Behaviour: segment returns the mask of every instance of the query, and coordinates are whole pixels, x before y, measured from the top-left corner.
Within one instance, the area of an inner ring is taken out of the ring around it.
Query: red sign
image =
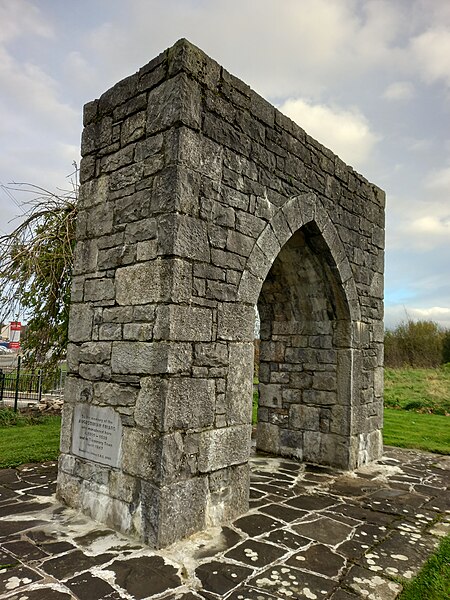
[[[21,326],[21,322],[15,321],[11,321],[9,328],[10,332],[9,333],[9,342],[8,347],[11,349],[20,349]]]

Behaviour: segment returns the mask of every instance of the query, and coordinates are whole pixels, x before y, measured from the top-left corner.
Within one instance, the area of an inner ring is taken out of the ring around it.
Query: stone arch
[[[279,209],[258,238],[242,275],[240,289],[241,299],[257,304],[261,320],[260,343],[260,400],[258,413],[257,448],[277,454],[294,456],[313,462],[348,467],[351,448],[348,441],[351,425],[353,395],[353,329],[360,321],[360,309],[356,294],[356,286],[344,248],[336,229],[317,196],[310,193],[291,198]]]
[[[266,436],[260,436],[259,447],[349,469],[380,456],[382,419],[384,194],[242,83],[184,39],[85,107],[80,178],[81,182],[69,331],[68,368],[59,465],[58,498],[100,521],[161,548],[208,526],[227,522],[248,509],[254,305],[258,302],[268,308],[264,325],[276,322],[276,311],[302,309],[288,323],[285,344],[271,329],[266,350],[284,354],[273,357],[264,384],[280,386],[288,421],[280,419],[267,388]],[[301,352],[317,338],[319,347],[311,350],[317,369],[307,369]],[[313,315],[311,333],[290,331],[296,321],[304,324],[306,313]],[[301,373],[310,370],[311,385],[300,387]],[[316,351],[336,353],[328,363],[321,362]],[[334,382],[329,390],[322,372],[330,372]],[[320,347],[322,336],[328,336],[331,347]]]
[[[332,256],[339,279],[346,296],[350,313],[350,319],[354,322],[359,322],[361,318],[361,313],[357,291],[351,268],[344,247],[337,230],[316,194],[312,193],[306,193],[292,197],[280,208],[276,212],[260,234],[246,263],[241,277],[237,294],[238,300],[255,304],[258,298],[264,281],[276,257],[284,245],[294,233],[307,224],[314,223],[317,227]]]

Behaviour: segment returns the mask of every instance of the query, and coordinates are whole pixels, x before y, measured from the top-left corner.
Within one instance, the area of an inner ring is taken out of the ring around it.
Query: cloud
[[[450,213],[450,166],[447,166],[440,169],[433,170],[427,175],[424,186],[425,190],[432,194],[437,200],[441,200],[447,204],[448,210]]]
[[[408,149],[413,152],[421,153],[428,152],[432,149],[433,145],[433,140],[425,138],[417,139],[419,138],[413,139],[415,138],[410,138],[406,140],[406,144],[408,145]]]
[[[33,128],[50,126],[65,129],[73,127],[77,122],[78,112],[60,99],[58,83],[38,66],[29,62],[21,63],[16,60],[4,49],[0,48],[0,86],[2,93],[0,104],[3,117],[9,113],[15,113],[19,111],[29,121]]]
[[[415,172],[410,162],[408,166],[408,180],[409,189],[398,195],[392,194],[388,195],[387,228],[387,246],[389,251],[406,247],[413,251],[421,253],[437,250],[441,252],[448,248],[450,237],[450,166],[448,162],[443,167],[428,170],[421,168],[421,164],[417,163]],[[433,155],[431,150],[429,155]]]
[[[292,119],[308,133],[336,153],[346,162],[356,167],[365,164],[380,137],[372,131],[369,122],[356,108],[344,109],[327,106],[323,104],[312,104],[302,99],[289,99],[280,106],[281,111]]]
[[[386,88],[383,94],[383,98],[396,101],[401,100],[407,100],[411,99],[414,95],[414,87],[412,83],[405,81],[399,81],[391,84]]]
[[[431,28],[412,39],[411,44],[411,50],[419,70],[421,77],[428,83],[443,82],[450,87],[450,28],[438,27]]]
[[[184,0],[128,0],[126,9],[111,1],[107,18],[90,31],[85,50],[106,69],[98,76],[107,78],[112,83],[148,61],[154,54],[171,45],[180,37],[186,37],[256,89],[260,93],[274,101],[289,97],[320,97],[332,82],[343,85],[366,73],[369,68],[377,66],[385,71],[390,70],[397,64],[403,51],[397,44],[396,37],[404,24],[404,16],[400,6],[389,1],[375,0],[364,2],[353,0],[218,0],[212,2],[188,2]],[[131,44],[129,31],[133,31]]]
[[[400,322],[410,319],[414,321],[421,320],[430,320],[435,322],[444,328],[450,328],[450,307],[434,306],[427,308],[417,308],[413,306],[401,305],[392,305],[385,308],[385,327],[389,329],[394,327]]]
[[[450,218],[445,219],[430,215],[411,220],[407,226],[408,233],[415,241],[415,247],[422,250],[427,250],[435,248],[443,244],[447,246],[450,238]]]
[[[36,35],[46,38],[50,38],[54,36],[54,32],[47,19],[42,16],[39,8],[32,3],[26,0],[16,0],[12,1],[4,0],[0,0],[0,22],[2,25],[0,28],[0,43],[8,42],[16,38],[31,35]]]

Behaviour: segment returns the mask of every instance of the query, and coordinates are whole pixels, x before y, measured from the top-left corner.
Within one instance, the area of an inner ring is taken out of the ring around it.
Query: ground
[[[225,599],[234,600],[314,599],[351,600],[357,598],[392,600],[401,590],[401,582],[412,578],[450,527],[450,507],[447,489],[450,482],[450,458],[411,450],[388,448],[382,460],[351,473],[260,455],[252,457],[251,510],[226,527],[211,529],[158,552],[117,534],[58,504],[54,498],[56,463],[47,463],[0,471],[0,586],[0,599],[17,600],[108,600],[156,598],[166,600]]]

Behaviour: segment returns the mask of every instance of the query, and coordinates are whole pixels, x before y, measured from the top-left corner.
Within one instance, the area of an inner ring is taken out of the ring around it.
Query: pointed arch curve
[[[278,210],[259,236],[246,263],[239,286],[238,300],[258,306],[261,321],[260,340],[260,395],[257,445],[259,449],[277,454],[294,456],[312,462],[328,464],[346,468],[352,462],[350,438],[352,423],[352,407],[357,385],[355,355],[361,311],[352,269],[337,230],[316,194],[308,193],[292,197]]]
[[[244,268],[240,281],[237,296],[238,300],[252,304],[256,304],[264,281],[281,249],[296,231],[309,224],[314,224],[317,228],[331,255],[338,280],[346,297],[350,320],[354,322],[360,321],[361,313],[358,296],[352,270],[343,245],[337,230],[316,194],[312,193],[304,193],[291,198],[277,211],[258,237]]]

